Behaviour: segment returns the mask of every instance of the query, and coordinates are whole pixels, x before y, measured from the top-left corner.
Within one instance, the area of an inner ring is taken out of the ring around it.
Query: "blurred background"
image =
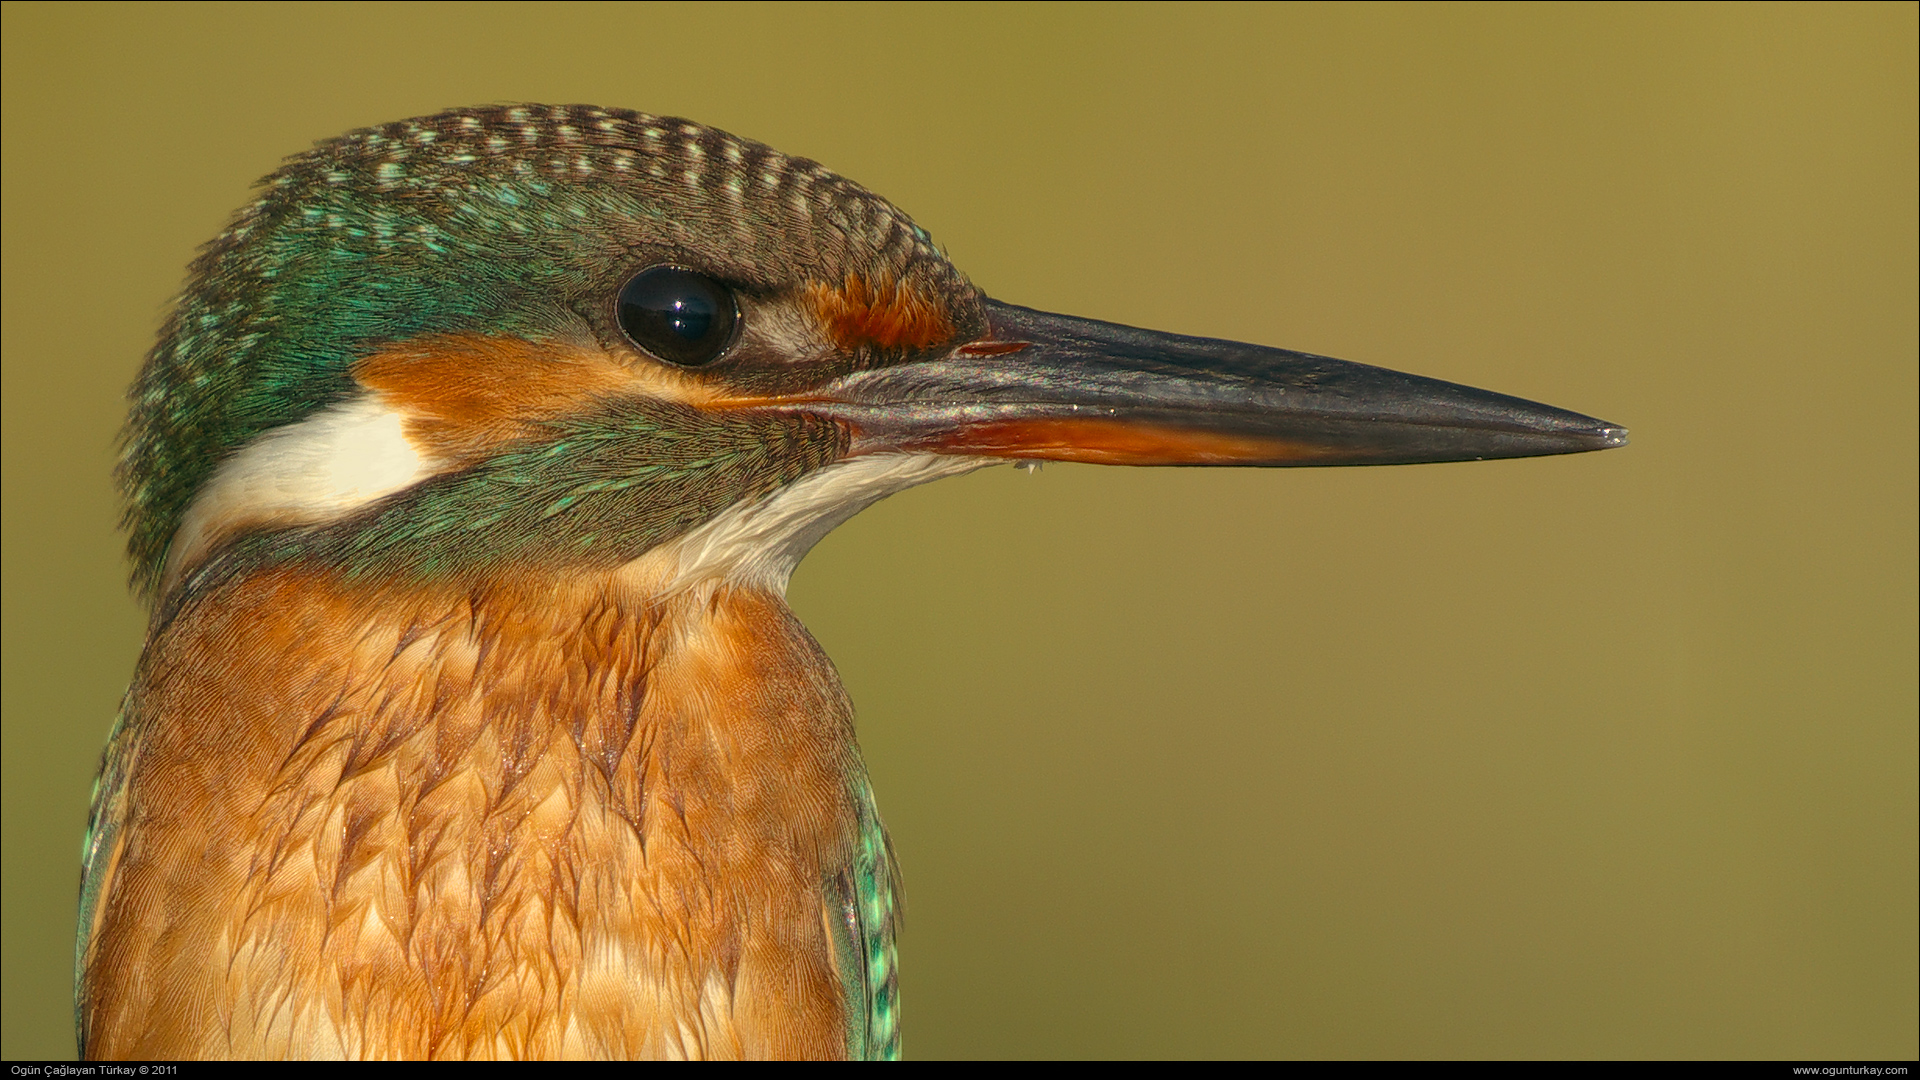
[[[4,1041],[6,1058],[69,1056],[76,859],[96,757],[143,638],[143,614],[126,592],[109,470],[126,388],[192,255],[283,156],[353,127],[489,100],[585,102],[685,115],[823,162],[901,204],[990,295],[1023,304],[1162,329],[1289,346],[1496,389],[1627,424],[1631,447],[1583,457],[1384,469],[1234,471],[1003,467],[896,496],[831,535],[798,572],[791,600],[841,668],[908,885],[903,984],[908,1056],[1916,1057],[1916,925],[1916,6],[1528,7],[429,5],[8,5],[4,8]]]

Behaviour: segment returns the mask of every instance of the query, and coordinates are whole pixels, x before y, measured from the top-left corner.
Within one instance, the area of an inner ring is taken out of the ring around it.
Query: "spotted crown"
[[[773,292],[858,277],[910,287],[914,296],[971,297],[973,289],[908,217],[884,199],[812,162],[689,121],[587,106],[506,105],[455,110],[352,132],[294,157],[262,182],[257,198],[195,259],[185,288],[135,383],[119,469],[136,585],[151,590],[180,517],[219,460],[257,436],[352,395],[351,362],[379,344],[437,332],[509,333],[535,340],[582,333],[581,310],[641,256],[715,267],[740,284]]]

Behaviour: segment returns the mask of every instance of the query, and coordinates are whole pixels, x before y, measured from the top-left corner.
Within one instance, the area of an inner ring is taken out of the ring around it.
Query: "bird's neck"
[[[845,1023],[821,884],[848,864],[866,791],[846,699],[830,663],[776,594],[722,586],[656,597],[612,577],[437,589],[354,584],[332,574],[285,566],[229,581],[187,602],[150,643],[134,692],[138,748],[129,791],[146,820],[192,813],[194,828],[145,830],[194,850],[148,850],[116,872],[174,914],[131,910],[97,947],[223,973],[168,985],[218,985],[207,1005],[225,1024],[190,1037],[227,1039],[220,1052],[469,1055],[835,1054],[844,1049]]]

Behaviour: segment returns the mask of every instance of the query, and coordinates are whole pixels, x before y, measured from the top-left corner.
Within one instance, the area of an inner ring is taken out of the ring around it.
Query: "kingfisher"
[[[1623,445],[1625,430],[1590,417],[1478,389],[1321,356],[1045,313],[987,298],[900,209],[814,162],[686,120],[606,108],[522,104],[465,108],[352,132],[289,159],[200,254],[133,387],[119,468],[133,581],[152,611],[144,649],[103,756],[85,839],[76,964],[78,1042],[86,1058],[897,1058],[899,876],[835,669],[783,600],[793,567],[826,532],[877,500],[914,485],[1000,463],[1310,466],[1443,462],[1569,453]]]

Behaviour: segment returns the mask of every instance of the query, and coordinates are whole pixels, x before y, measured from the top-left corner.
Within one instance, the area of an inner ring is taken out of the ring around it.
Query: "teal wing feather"
[[[123,827],[127,818],[127,781],[136,757],[136,725],[130,720],[130,705],[124,702],[112,728],[93,789],[88,825],[82,843],[82,862],[75,960],[75,1032],[81,1057],[86,1058],[87,1034],[87,998],[84,990],[89,948],[97,926],[103,898],[108,891],[124,845]]]
[[[900,1053],[897,966],[895,936],[900,914],[898,883],[890,841],[876,811],[869,782],[861,775],[854,794],[858,821],[858,836],[853,860],[827,883],[836,957],[846,1009],[848,1058],[858,1060],[898,1060]]]

